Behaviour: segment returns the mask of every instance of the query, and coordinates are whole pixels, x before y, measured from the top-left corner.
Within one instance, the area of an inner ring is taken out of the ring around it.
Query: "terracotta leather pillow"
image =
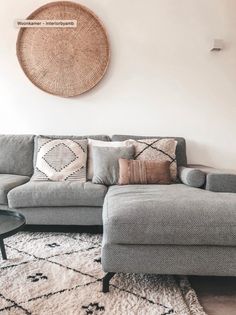
[[[129,160],[119,158],[119,185],[136,184],[170,184],[171,182],[170,165],[171,161],[158,161],[136,160]]]

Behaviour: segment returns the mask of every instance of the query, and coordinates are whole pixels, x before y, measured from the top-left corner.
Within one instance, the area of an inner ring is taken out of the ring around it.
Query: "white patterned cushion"
[[[40,180],[63,181],[69,181],[76,180],[82,182],[86,182],[86,172],[87,150],[87,140],[54,139],[44,138],[37,138],[37,144],[36,146],[38,150],[37,155],[35,169],[34,174],[31,180]]]
[[[139,160],[147,160],[166,161],[166,160],[171,162],[170,167],[171,179],[176,182],[177,173],[176,152],[176,148],[177,142],[175,139],[163,138],[153,138],[155,139],[149,138],[151,139],[129,140],[125,141],[126,145],[134,145],[135,149],[135,155],[134,159]]]

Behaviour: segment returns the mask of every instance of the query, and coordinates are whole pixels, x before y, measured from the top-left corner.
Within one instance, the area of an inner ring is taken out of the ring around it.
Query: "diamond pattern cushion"
[[[170,161],[170,171],[172,180],[175,181],[177,176],[176,150],[177,141],[174,139],[167,139],[156,138],[152,139],[145,139],[135,140],[131,139],[124,142],[128,145],[134,145],[135,149],[135,159],[138,160],[149,160],[147,161],[154,160],[160,162],[166,161]]]
[[[37,157],[38,147],[38,139],[41,138],[46,138],[51,140],[60,139],[78,140],[91,139],[105,141],[110,142],[110,137],[107,135],[86,135],[82,136],[76,135],[39,135],[34,137],[34,144],[33,163],[35,167]]]
[[[33,180],[49,180],[54,181],[77,180],[81,182],[86,182],[86,170],[87,148],[87,140],[56,139],[38,138],[37,141],[38,141],[37,146],[38,150]]]

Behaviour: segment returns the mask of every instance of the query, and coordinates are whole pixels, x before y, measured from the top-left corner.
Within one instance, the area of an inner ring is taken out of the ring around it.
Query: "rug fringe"
[[[198,299],[197,295],[194,289],[192,288],[187,276],[180,276],[178,277],[179,281],[179,285],[182,291],[183,296],[185,300],[186,304],[189,308],[190,314],[193,315],[207,315],[200,303]]]

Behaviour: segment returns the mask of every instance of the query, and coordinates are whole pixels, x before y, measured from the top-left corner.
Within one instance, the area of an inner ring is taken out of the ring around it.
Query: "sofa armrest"
[[[217,192],[221,192],[236,193],[236,174],[224,173],[208,173],[206,179],[206,190]]]
[[[197,168],[193,167],[183,167],[183,166],[178,168],[178,172],[180,181],[186,185],[197,188],[201,187],[205,184],[206,178],[206,173]]]
[[[217,192],[221,192],[236,193],[236,171],[232,170],[217,169],[201,165],[191,165],[200,170],[206,174],[206,183],[205,188],[210,191]]]

